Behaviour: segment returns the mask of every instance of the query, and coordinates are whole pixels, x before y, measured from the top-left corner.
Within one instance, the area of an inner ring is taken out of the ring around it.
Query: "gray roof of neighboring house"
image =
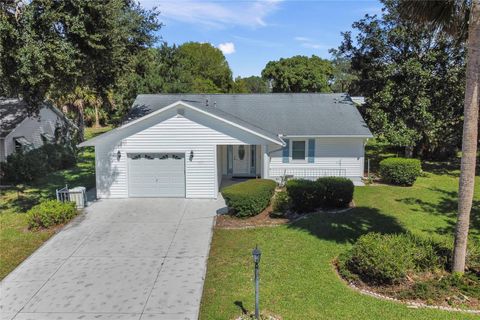
[[[174,103],[180,101],[214,114],[258,132],[274,138],[278,135],[293,136],[348,136],[371,137],[371,133],[352,100],[347,94],[293,93],[288,94],[278,93],[270,94],[142,94],[137,96],[130,113],[128,121],[136,119]]]
[[[4,138],[11,132],[26,118],[30,116],[35,117],[39,116],[22,100],[17,98],[8,98],[0,97],[0,138]],[[45,103],[44,105],[50,107],[53,112],[54,112],[72,126],[76,128],[74,124],[64,116],[62,112],[48,104]]]
[[[0,98],[0,137],[6,137],[9,133],[15,129],[17,125],[25,119],[29,114],[28,105],[22,101],[18,99],[6,98]]]

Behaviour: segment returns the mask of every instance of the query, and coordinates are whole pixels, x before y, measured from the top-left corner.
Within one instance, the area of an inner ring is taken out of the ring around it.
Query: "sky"
[[[259,75],[268,61],[299,55],[315,55],[325,58],[330,58],[329,49],[338,47],[342,40],[341,32],[349,31],[353,22],[363,18],[365,14],[380,14],[382,6],[378,0],[358,0],[354,1],[342,0],[332,1],[320,0],[140,0],[141,5],[149,10],[155,6],[160,13],[159,19],[164,25],[159,32],[161,39],[169,44],[181,44],[188,41],[207,42],[222,50],[235,76],[243,76]]]

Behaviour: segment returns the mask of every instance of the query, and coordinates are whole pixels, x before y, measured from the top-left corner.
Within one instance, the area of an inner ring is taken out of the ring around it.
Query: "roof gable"
[[[259,128],[252,126],[252,125],[225,113],[220,110],[213,110],[196,107],[182,101],[177,101],[169,105],[144,115],[121,126],[80,144],[79,147],[90,146],[94,146],[109,139],[118,140],[124,139],[167,119],[176,114],[183,116],[187,109],[209,117],[224,124],[235,127],[240,130],[252,135],[256,136],[266,141],[272,142],[279,145],[285,144],[278,136]]]

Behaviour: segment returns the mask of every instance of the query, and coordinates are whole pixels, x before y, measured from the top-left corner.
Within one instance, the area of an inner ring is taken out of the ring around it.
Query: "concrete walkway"
[[[213,220],[217,210],[224,208],[223,200],[149,199],[101,200],[88,207],[85,214],[80,216],[47,242],[0,283],[0,319],[31,320],[80,319],[87,320],[100,319],[156,319],[160,320],[197,319],[212,232]]]

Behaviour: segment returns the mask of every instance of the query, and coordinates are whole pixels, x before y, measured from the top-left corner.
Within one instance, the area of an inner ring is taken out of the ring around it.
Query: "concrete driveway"
[[[0,305],[1,319],[31,320],[78,319],[88,320],[99,319],[156,319],[160,320],[197,319],[212,232],[213,220],[218,210],[224,207],[224,200],[146,199],[101,200],[88,207],[85,214],[75,220],[47,242],[0,283]]]

